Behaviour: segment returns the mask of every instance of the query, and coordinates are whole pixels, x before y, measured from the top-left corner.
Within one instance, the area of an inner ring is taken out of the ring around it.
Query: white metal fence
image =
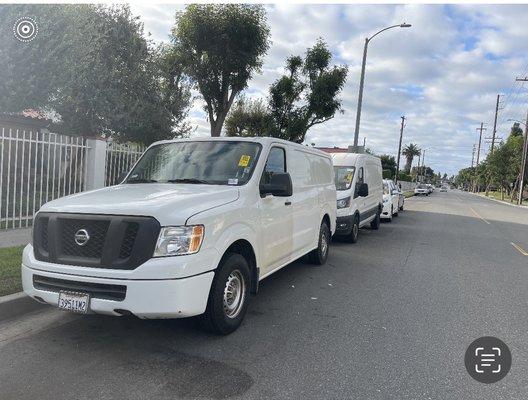
[[[105,177],[105,185],[108,186],[114,185],[119,183],[119,180],[123,174],[129,172],[132,167],[145,150],[145,146],[132,143],[119,143],[108,140],[106,150]]]
[[[84,190],[85,162],[88,147],[84,138],[58,134],[54,133],[15,129],[0,127],[0,229],[27,227],[32,224],[33,216],[44,203],[57,198]]]

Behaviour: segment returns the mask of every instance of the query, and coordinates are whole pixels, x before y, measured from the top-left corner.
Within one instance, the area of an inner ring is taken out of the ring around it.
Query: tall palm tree
[[[406,161],[405,170],[407,174],[409,174],[411,169],[412,163],[415,156],[420,156],[421,152],[421,151],[416,144],[410,143],[409,145],[405,146],[402,152],[402,156],[403,155],[406,157]]]

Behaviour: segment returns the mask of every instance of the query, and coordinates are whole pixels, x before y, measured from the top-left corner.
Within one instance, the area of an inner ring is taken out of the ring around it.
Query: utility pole
[[[491,153],[493,153],[494,149],[496,134],[497,127],[497,123],[499,107],[500,98],[500,94],[498,94],[497,97],[495,112],[494,121],[493,131],[491,145]]]
[[[395,177],[395,183],[398,183],[399,171],[400,166],[400,162],[401,150],[403,133],[405,121],[405,116],[401,116],[401,124],[399,142],[398,152],[397,159],[397,165]]]
[[[481,124],[480,128],[477,128],[477,131],[480,131],[479,137],[479,141],[477,155],[476,166],[478,166],[479,162],[480,153],[482,138],[482,132],[488,128],[486,128],[483,127],[484,123],[482,121]]]
[[[521,165],[520,185],[519,189],[518,204],[522,204],[522,200],[524,185],[524,177],[526,173],[526,165],[528,149],[528,112],[525,127],[523,146],[523,151]],[[528,76],[523,78],[516,78],[516,81],[528,82]]]
[[[418,159],[418,163],[416,171],[416,183],[420,182],[419,181],[420,168],[420,164],[421,154],[419,154]]]
[[[519,189],[518,204],[521,205],[522,203],[524,184],[524,177],[526,173],[526,167],[528,148],[528,111],[526,120],[523,145],[523,149],[521,165],[520,185]]]
[[[480,132],[477,153],[477,157],[475,167],[474,176],[474,180],[473,191],[477,193],[477,168],[479,164],[480,156],[480,152],[482,140],[482,132],[488,128],[483,128],[484,123],[482,121],[480,127],[475,129]]]
[[[422,150],[422,172],[421,177],[422,175],[422,181],[421,179],[422,183],[425,179],[425,173],[424,169],[425,165],[425,150],[426,149]]]

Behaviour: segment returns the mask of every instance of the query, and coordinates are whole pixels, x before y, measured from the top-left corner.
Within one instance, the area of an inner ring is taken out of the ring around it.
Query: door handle
[[[284,203],[286,206],[290,206],[292,204],[291,201],[287,201]]]

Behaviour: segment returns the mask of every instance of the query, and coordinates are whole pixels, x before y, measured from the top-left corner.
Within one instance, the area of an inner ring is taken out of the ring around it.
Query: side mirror
[[[367,183],[362,183],[357,186],[357,195],[360,197],[364,197],[368,196],[369,192]]]
[[[265,197],[267,195],[272,195],[278,197],[288,197],[292,195],[292,183],[290,175],[286,172],[287,173],[273,173],[270,177],[269,183],[260,183],[260,193],[261,197]]]

